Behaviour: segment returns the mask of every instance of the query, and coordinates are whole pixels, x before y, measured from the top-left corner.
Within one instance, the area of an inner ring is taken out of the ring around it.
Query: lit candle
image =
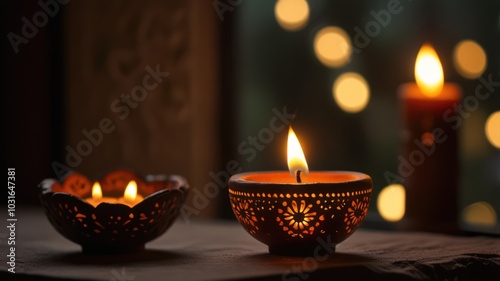
[[[456,112],[453,108],[461,99],[461,88],[456,84],[444,82],[443,70],[438,55],[430,45],[424,44],[417,55],[415,66],[415,75],[416,83],[409,83],[401,85],[398,92],[402,110],[403,129],[402,133],[403,155],[398,160],[398,170],[400,178],[406,188],[406,207],[404,220],[400,223],[403,229],[443,232],[454,232],[457,218],[457,200],[458,168],[459,170],[457,128],[453,128]]]
[[[291,126],[290,125],[289,130],[287,148],[287,161],[289,170],[291,175],[295,177],[297,182],[300,183],[302,175],[308,175],[309,173],[307,162],[299,141],[296,135]]]
[[[92,197],[85,199],[87,202],[95,207],[101,203],[119,203],[127,205],[131,207],[135,206],[137,204],[143,200],[143,197],[137,193],[137,183],[133,180],[128,183],[124,193],[124,196],[119,198],[107,197],[103,197],[102,192],[101,186],[100,186],[99,182],[95,182],[92,188]]]
[[[311,255],[321,239],[331,241],[332,251],[336,245],[351,235],[360,225],[367,213],[372,187],[372,180],[368,175],[356,172],[342,171],[310,171],[298,139],[291,127],[289,128],[287,155],[289,171],[250,172],[234,175],[229,179],[229,194],[232,208],[238,220],[249,234],[268,246],[271,253],[289,255],[304,254]]]
[[[101,187],[98,181],[93,184],[92,191],[92,197],[90,198],[85,199],[87,202],[95,207],[101,203],[105,202],[108,203],[116,203],[117,199],[116,198],[108,197],[103,197]]]
[[[137,184],[134,180],[130,181],[125,190],[124,195],[124,196],[119,199],[118,198],[118,202],[129,206],[132,207],[134,206],[143,200],[143,197],[139,194],[137,192]]]

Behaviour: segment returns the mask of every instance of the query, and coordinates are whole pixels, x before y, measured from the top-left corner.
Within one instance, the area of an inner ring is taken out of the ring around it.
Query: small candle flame
[[[135,200],[137,195],[137,186],[136,182],[132,180],[133,181],[130,181],[125,190],[124,195],[125,200],[131,202]]]
[[[291,126],[289,127],[288,142],[287,153],[288,163],[288,167],[290,172],[292,176],[296,177],[298,171],[306,176],[309,172],[308,166],[302,149],[298,139],[296,135]]]
[[[424,44],[421,48],[417,56],[415,67],[415,76],[416,82],[423,94],[429,97],[437,97],[442,90],[444,81],[443,69],[438,56],[433,47],[428,44]]]
[[[97,200],[101,199],[102,197],[102,190],[100,185],[99,182],[95,182],[93,185],[92,190],[92,199]]]

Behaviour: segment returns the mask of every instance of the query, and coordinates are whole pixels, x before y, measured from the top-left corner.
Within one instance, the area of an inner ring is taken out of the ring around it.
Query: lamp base
[[[141,252],[145,250],[145,244],[140,244],[142,245],[135,245],[131,247],[119,247],[121,248],[113,247],[105,247],[92,245],[86,246],[82,246],[82,253],[86,255],[111,255],[128,254],[137,253]]]
[[[312,247],[301,247],[279,246],[268,246],[269,253],[273,255],[286,256],[292,256],[313,257],[321,253],[323,256],[325,251],[320,245],[316,245]],[[328,255],[334,255],[336,246],[330,246],[328,250],[332,252]]]

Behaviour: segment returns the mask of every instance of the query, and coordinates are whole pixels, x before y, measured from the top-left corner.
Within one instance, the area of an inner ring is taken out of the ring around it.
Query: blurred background
[[[216,182],[221,190],[195,215],[210,218],[234,218],[227,199],[227,188],[217,180],[226,181],[227,163],[236,161],[241,171],[286,170],[287,123],[294,116],[291,123],[300,140],[311,170],[354,170],[369,174],[375,180],[370,215],[375,220],[398,221],[404,212],[404,186],[390,184],[383,175],[388,171],[396,173],[400,153],[401,113],[396,91],[401,84],[414,81],[414,64],[419,49],[426,42],[433,45],[442,63],[446,82],[457,82],[462,88],[464,97],[473,96],[481,79],[500,82],[500,2],[496,0],[382,1],[280,0],[258,1],[233,0],[49,1],[7,1],[6,6],[5,74],[7,167],[16,167],[18,200],[26,204],[38,204],[36,186],[44,178],[61,176],[70,170],[77,170],[95,179],[107,171],[118,168],[130,168],[142,174],[166,173],[184,175],[202,194],[207,183]],[[497,214],[500,210],[500,86],[492,87],[491,96],[465,117],[459,129],[461,168],[458,203],[462,222],[485,229],[499,229]],[[194,203],[194,193],[186,204]]]

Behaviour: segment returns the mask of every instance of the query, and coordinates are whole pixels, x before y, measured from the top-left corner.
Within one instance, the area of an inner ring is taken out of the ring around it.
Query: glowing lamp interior
[[[287,151],[288,167],[291,174],[294,178],[299,170],[303,175],[307,175],[309,172],[308,166],[302,149],[298,139],[291,126],[290,125],[288,137]]]
[[[97,200],[101,199],[102,197],[102,190],[100,184],[97,182],[95,182],[92,188],[92,199]]]
[[[415,67],[415,76],[416,82],[423,94],[429,97],[437,97],[442,90],[444,82],[444,78],[442,66],[438,56],[434,49],[429,44],[424,44],[421,48],[417,56]]]
[[[137,186],[136,182],[132,180],[133,181],[130,181],[125,190],[124,195],[124,199],[127,201],[132,202],[136,199],[137,193]]]

